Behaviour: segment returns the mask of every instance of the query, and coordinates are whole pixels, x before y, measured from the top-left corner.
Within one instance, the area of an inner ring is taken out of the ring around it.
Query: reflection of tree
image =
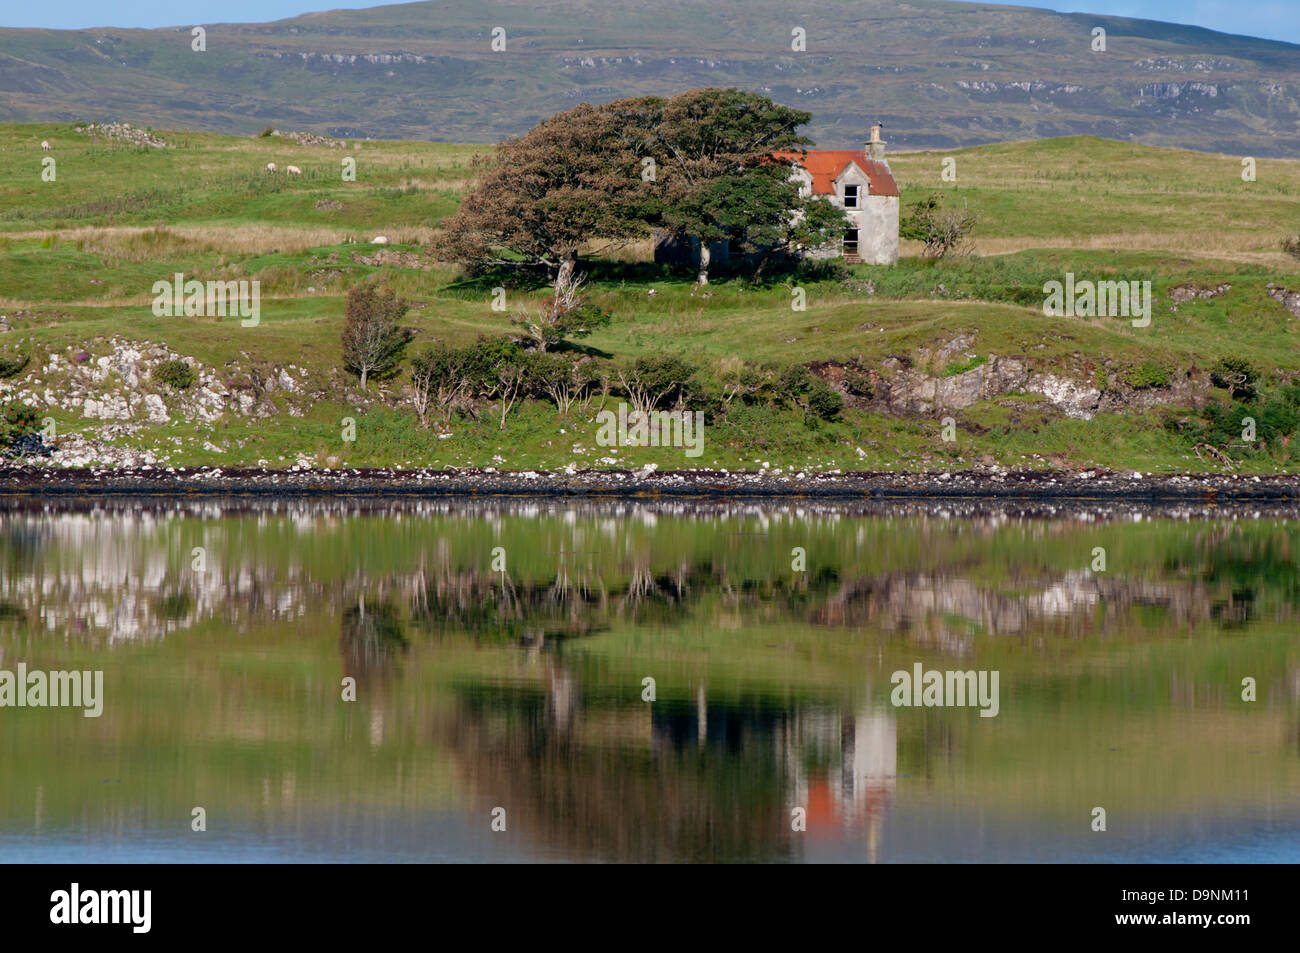
[[[465,692],[458,714],[443,727],[463,772],[472,779],[478,797],[508,809],[512,829],[531,834],[564,853],[643,862],[680,861],[751,861],[789,858],[793,851],[785,767],[772,741],[781,713],[713,706],[711,716],[719,720],[718,736],[703,751],[695,742],[694,715],[683,712],[666,714],[661,728],[648,706],[583,697],[575,706],[571,680],[548,678],[547,686],[479,684]],[[600,740],[583,740],[587,731],[597,731]]]
[[[358,594],[356,604],[342,614],[340,645],[344,674],[356,678],[359,685],[372,679],[389,677],[396,671],[398,657],[408,648],[397,610],[387,602],[368,602],[364,592]]]
[[[169,621],[187,620],[194,609],[195,601],[191,593],[181,590],[177,590],[161,597],[158,602],[157,611],[160,618]]]
[[[43,548],[48,534],[43,524],[33,524],[26,521],[15,520],[5,522],[0,532],[0,562],[5,578],[11,579],[28,574],[40,563]]]
[[[687,693],[667,688],[653,704],[628,701],[636,691],[613,691],[599,673],[587,673],[590,688],[582,690],[582,670],[547,657],[540,683],[477,683],[462,686],[456,715],[441,727],[458,764],[483,802],[508,808],[512,830],[524,832],[563,854],[645,862],[782,860],[795,856],[802,836],[858,840],[871,850],[893,789],[896,746],[893,713],[857,712],[759,692],[710,695],[702,685]],[[805,806],[810,820],[807,835],[791,831],[791,808]]]
[[[664,624],[682,620],[689,614],[687,596],[692,586],[708,583],[708,570],[684,566],[672,574],[653,575],[648,566],[635,566],[627,586],[609,586],[600,572],[573,570],[562,564],[552,576],[539,579],[516,578],[508,574],[446,568],[430,571],[421,568],[411,603],[411,624],[429,632],[448,633],[469,631],[481,638],[495,637],[534,645],[542,641],[587,635],[607,628],[611,617],[636,624]]]
[[[1266,535],[1242,532],[1241,527],[1214,525],[1192,539],[1170,547],[1164,558],[1164,573],[1171,578],[1194,576],[1208,585],[1223,585],[1233,590],[1231,603],[1254,603],[1257,594],[1264,594],[1292,608],[1300,606],[1300,573],[1296,572],[1296,535],[1294,531],[1281,530]],[[1229,618],[1244,613],[1241,607],[1227,613]],[[1252,610],[1243,610],[1247,618],[1253,617]]]

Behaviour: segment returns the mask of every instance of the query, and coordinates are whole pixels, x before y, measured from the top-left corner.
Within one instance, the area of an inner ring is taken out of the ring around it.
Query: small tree
[[[557,275],[553,295],[536,311],[521,311],[512,318],[512,323],[523,329],[527,340],[539,351],[544,352],[561,344],[566,337],[580,337],[588,335],[595,329],[609,324],[613,317],[609,313],[584,303],[580,293],[586,277],[570,269],[561,269]]]
[[[688,383],[696,370],[688,363],[678,358],[669,356],[640,357],[630,366],[619,370],[617,376],[635,411],[646,413],[662,405],[674,406],[684,398]]]
[[[475,385],[475,353],[473,349],[449,347],[445,342],[438,342],[436,346],[426,348],[412,359],[411,377],[414,392],[413,403],[422,427],[428,427],[427,415],[431,407],[436,407],[444,423],[449,423],[451,415],[456,409],[462,407],[471,396]]]
[[[594,370],[589,366],[591,362],[585,357],[574,363],[562,354],[533,354],[530,363],[530,389],[545,394],[555,403],[559,415],[568,416],[572,406],[597,384]]]
[[[967,209],[964,200],[960,208],[943,208],[943,193],[934,192],[909,207],[909,212],[900,223],[900,236],[905,239],[920,241],[924,246],[924,255],[929,258],[940,259],[951,253],[960,251],[979,221],[978,216]]]
[[[392,289],[379,290],[370,285],[350,289],[347,296],[342,341],[344,364],[347,370],[359,376],[362,389],[366,389],[370,376],[380,380],[392,376],[397,372],[406,346],[415,335],[411,329],[398,326],[410,305],[396,296]]]
[[[527,354],[519,354],[500,363],[495,367],[495,380],[488,395],[499,402],[500,416],[499,429],[504,430],[506,419],[509,411],[524,394],[530,377],[529,358]]]

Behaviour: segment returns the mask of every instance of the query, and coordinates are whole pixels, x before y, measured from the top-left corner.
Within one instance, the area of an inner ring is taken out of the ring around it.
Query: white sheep
[[[41,143],[41,147],[43,151],[51,151],[51,146],[49,142],[43,140]]]
[[[290,175],[302,175],[301,170],[297,167],[293,165],[286,166],[286,173]]]
[[[273,161],[267,164],[266,169],[268,172],[273,173],[277,171],[276,165]]]
[[[387,236],[380,235],[373,238],[372,240],[372,244],[381,245],[385,245],[389,244],[389,240]]]

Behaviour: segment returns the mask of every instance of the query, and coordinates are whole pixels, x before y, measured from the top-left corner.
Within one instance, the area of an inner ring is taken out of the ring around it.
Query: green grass
[[[1203,378],[1222,357],[1244,358],[1259,369],[1265,390],[1300,374],[1296,319],[1264,291],[1269,281],[1300,290],[1300,263],[1278,251],[1277,238],[1300,218],[1300,162],[1262,161],[1257,183],[1242,183],[1225,158],[1082,138],[990,146],[958,151],[958,191],[982,215],[977,237],[985,252],[936,263],[906,256],[897,267],[856,266],[848,279],[774,275],[761,283],[720,270],[706,293],[685,275],[645,263],[590,262],[589,298],[615,317],[581,346],[620,363],[642,355],[679,354],[712,379],[733,363],[852,362],[883,374],[898,359],[941,380],[967,374],[998,358],[1017,357],[1030,370],[1116,393],[1153,397],[1090,420],[1068,419],[1036,395],[1008,393],[956,412],[958,441],[940,440],[942,408],[911,418],[848,407],[838,419],[809,430],[796,411],[738,407],[708,428],[704,456],[686,459],[678,449],[628,448],[613,456],[595,446],[594,404],[564,420],[540,401],[518,407],[501,431],[491,405],[478,420],[454,420],[450,438],[419,428],[397,381],[362,396],[338,368],[343,296],[361,281],[381,280],[415,303],[407,319],[421,344],[509,333],[509,312],[540,299],[546,289],[509,282],[506,313],[491,309],[493,278],[470,281],[429,253],[437,226],[458,203],[477,146],[366,141],[346,150],[300,147],[287,140],[160,131],[173,149],[153,150],[90,141],[67,125],[0,125],[0,210],[0,309],[14,329],[2,340],[5,354],[31,350],[32,362],[2,388],[59,393],[71,378],[43,371],[50,355],[108,354],[110,338],[165,344],[227,380],[293,365],[309,372],[306,393],[270,396],[281,412],[263,420],[228,412],[216,423],[141,424],[112,438],[121,446],[166,447],[169,463],[282,464],[304,458],[341,465],[494,465],[507,469],[597,466],[603,457],[629,465],[874,469],[968,466],[989,458],[1015,465],[1096,465],[1157,471],[1204,469],[1187,440],[1167,432],[1157,404],[1193,405],[1214,396]],[[1127,319],[1044,317],[1042,285],[1068,272],[1080,278],[1152,281],[1154,300],[1152,327],[1134,328]],[[177,273],[202,280],[257,279],[261,288],[261,324],[246,329],[235,319],[154,317],[152,285]],[[939,156],[916,153],[891,158],[906,198],[934,188]],[[73,411],[47,408],[59,431],[96,436],[102,425]],[[1171,288],[1231,286],[1222,296],[1173,305]],[[1245,472],[1268,472],[1295,464],[1284,452],[1243,461]],[[59,181],[40,182],[41,139],[53,141]],[[344,154],[358,158],[358,182],[345,184],[337,171]],[[301,166],[302,178],[266,174],[267,161]],[[382,232],[394,240],[378,264],[369,238]],[[342,418],[358,420],[358,440],[342,443]],[[806,311],[790,307],[795,284],[807,293]],[[155,389],[172,407],[176,395],[160,383]]]

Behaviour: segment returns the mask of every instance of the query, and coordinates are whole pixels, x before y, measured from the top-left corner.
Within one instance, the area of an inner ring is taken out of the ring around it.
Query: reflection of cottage
[[[794,803],[805,805],[809,836],[838,839],[853,831],[864,839],[869,861],[875,862],[885,811],[893,798],[897,768],[897,730],[893,712],[863,708],[853,714],[833,709],[799,714],[785,753],[793,784]],[[819,766],[809,772],[804,766],[810,762]]]
[[[846,261],[874,264],[895,264],[899,255],[899,192],[884,154],[885,144],[880,138],[879,124],[871,126],[870,138],[861,150],[806,150],[802,152],[777,152],[776,157],[791,162],[794,167],[792,178],[800,183],[802,196],[815,195],[842,207],[849,222],[841,240],[833,245],[805,251],[807,257],[833,257],[842,255]]]

